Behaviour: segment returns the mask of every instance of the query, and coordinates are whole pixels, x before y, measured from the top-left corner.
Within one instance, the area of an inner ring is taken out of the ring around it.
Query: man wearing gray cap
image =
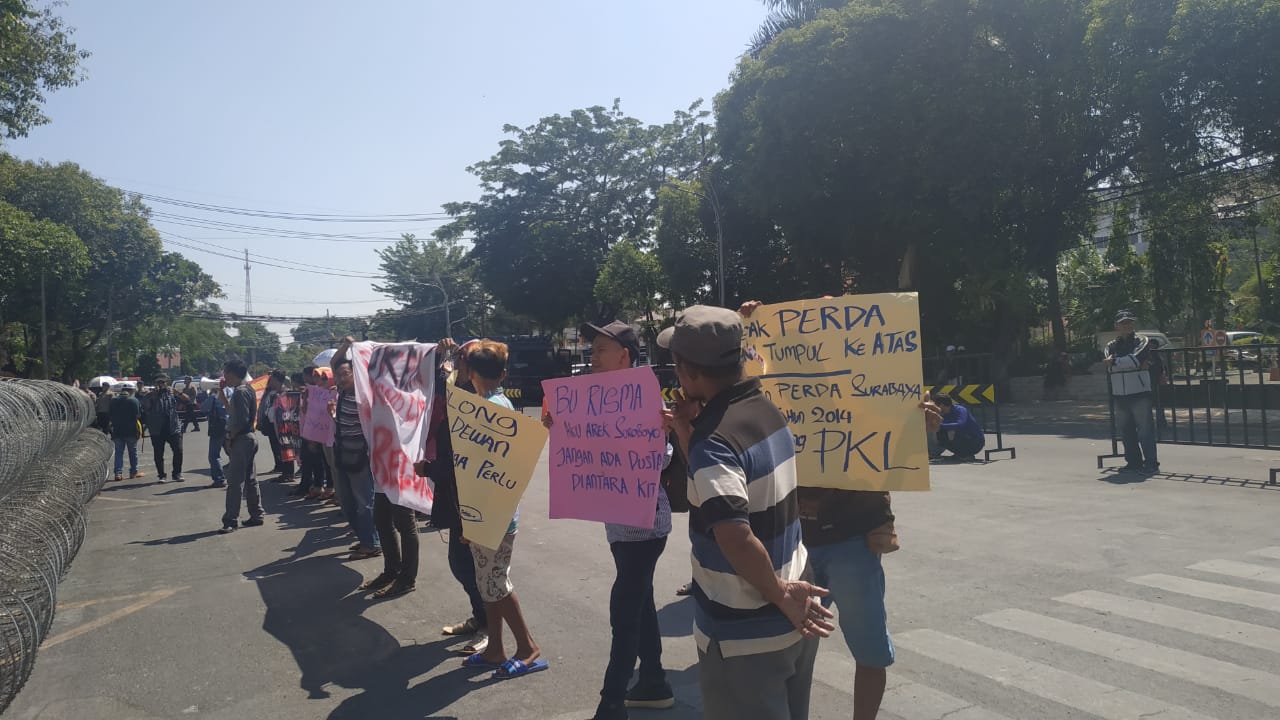
[[[1136,317],[1131,311],[1122,310],[1117,314],[1115,328],[1121,334],[1106,346],[1105,362],[1108,372],[1116,425],[1121,434],[1126,462],[1124,470],[1154,472],[1159,470],[1156,450],[1151,373],[1152,351],[1146,337],[1135,333]]]
[[[806,718],[818,638],[830,636],[832,614],[817,600],[829,593],[801,579],[806,571],[807,553],[801,539],[793,437],[783,416],[762,392],[759,379],[744,379],[742,364],[742,323],[736,311],[698,305],[685,310],[674,325],[659,335],[657,344],[671,351],[685,400],[677,404],[672,422],[689,467],[690,532],[693,572],[692,594],[696,599],[694,632],[699,652],[699,671],[705,719],[797,720]]]

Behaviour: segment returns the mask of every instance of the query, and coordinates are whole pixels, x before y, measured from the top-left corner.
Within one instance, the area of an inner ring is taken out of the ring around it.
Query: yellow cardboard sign
[[[497,548],[501,543],[532,476],[548,437],[548,432],[538,420],[496,404],[471,393],[449,386],[447,390],[448,414],[460,508],[463,524],[463,537],[484,547]]]
[[[929,490],[928,458],[923,413],[917,408],[923,389],[918,296],[914,293],[887,293],[789,302],[758,307],[743,323],[747,373],[760,376],[764,392],[783,412],[795,437],[798,478],[801,485],[856,490]]]

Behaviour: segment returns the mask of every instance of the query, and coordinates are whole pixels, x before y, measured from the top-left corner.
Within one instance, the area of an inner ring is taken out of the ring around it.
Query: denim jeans
[[[137,438],[113,438],[115,451],[114,460],[114,475],[121,475],[123,467],[123,457],[127,447],[130,464],[130,475],[138,474]]]
[[[366,548],[380,548],[380,543],[374,522],[374,483],[367,460],[364,464],[355,470],[348,470],[338,464],[335,488],[343,513],[360,543]]]
[[[487,627],[487,615],[484,602],[480,595],[477,583],[473,555],[469,545],[461,543],[462,533],[460,529],[449,530],[448,555],[449,566],[454,577],[460,583],[467,594],[471,605],[471,612],[479,627],[483,628]]]
[[[1149,393],[1139,395],[1114,397],[1115,419],[1124,447],[1124,454],[1127,465],[1144,465],[1152,467],[1157,466],[1156,438],[1153,414],[1153,398]]]
[[[888,631],[885,598],[885,577],[880,556],[870,550],[864,535],[825,545],[809,545],[809,566],[814,575],[813,582],[829,590],[829,596],[822,601],[825,606],[837,605],[840,617],[838,625],[857,664],[865,667],[886,668],[893,664],[896,652]]]
[[[221,456],[223,449],[223,436],[210,436],[208,444],[208,460],[211,477],[214,483],[219,484],[225,483],[225,477],[222,466],[221,460]]]
[[[610,598],[610,621],[612,632],[610,656],[601,693],[603,704],[622,704],[638,658],[640,662],[640,683],[659,684],[665,681],[665,672],[661,664],[662,643],[653,595],[653,579],[657,563],[666,545],[667,537],[642,541],[610,543],[610,547],[615,561],[616,575]]]

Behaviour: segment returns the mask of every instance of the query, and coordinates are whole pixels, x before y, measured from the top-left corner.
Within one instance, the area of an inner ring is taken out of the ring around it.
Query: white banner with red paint
[[[357,402],[363,431],[370,450],[370,463],[376,491],[385,494],[392,503],[426,513],[432,510],[433,488],[428,478],[417,476],[413,464],[423,459],[428,434],[436,373],[435,362],[435,344],[358,342],[352,346],[352,364]]]

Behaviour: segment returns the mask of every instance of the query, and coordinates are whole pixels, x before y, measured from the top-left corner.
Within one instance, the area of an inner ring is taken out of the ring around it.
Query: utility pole
[[[250,275],[251,267],[249,260],[249,252],[247,247],[244,252],[245,256],[245,262],[244,266],[245,274],[245,316],[252,315],[253,311],[251,289],[251,279]]]
[[[451,337],[451,329],[449,299],[447,291],[444,287],[438,273],[434,273],[433,277],[436,282],[436,286],[441,290],[444,300],[444,309],[446,325],[445,337]]]

